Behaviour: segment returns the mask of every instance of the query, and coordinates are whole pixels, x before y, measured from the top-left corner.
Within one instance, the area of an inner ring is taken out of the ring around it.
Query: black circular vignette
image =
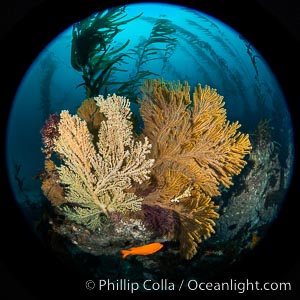
[[[50,250],[43,246],[28,226],[20,209],[14,199],[6,173],[5,150],[6,125],[8,120],[10,107],[19,84],[28,68],[42,49],[61,32],[75,22],[83,19],[95,12],[114,5],[142,2],[142,1],[115,1],[103,2],[90,0],[86,1],[35,1],[25,0],[19,9],[25,8],[25,3],[35,2],[22,18],[10,19],[11,24],[5,32],[1,32],[1,47],[0,51],[2,62],[0,86],[2,111],[1,124],[2,152],[1,161],[1,177],[2,195],[0,203],[1,246],[0,257],[0,270],[2,277],[0,283],[0,293],[20,293],[24,299],[50,299],[56,297],[78,298],[91,296],[96,298],[102,296],[99,291],[90,292],[85,289],[84,282],[89,278],[82,278],[72,268],[68,268],[51,254]],[[268,281],[291,281],[295,290],[298,283],[299,261],[296,243],[299,227],[297,223],[300,214],[297,205],[298,192],[297,185],[299,166],[298,154],[299,150],[298,140],[299,136],[298,120],[299,110],[298,88],[299,56],[300,51],[299,40],[288,31],[286,26],[266,9],[267,5],[261,7],[259,1],[204,0],[196,5],[194,1],[175,1],[168,2],[198,9],[224,22],[243,35],[263,56],[277,78],[287,99],[293,122],[295,141],[295,157],[294,174],[289,191],[279,216],[259,246],[240,263],[232,267],[223,277],[228,278]],[[294,296],[294,291],[287,296]]]

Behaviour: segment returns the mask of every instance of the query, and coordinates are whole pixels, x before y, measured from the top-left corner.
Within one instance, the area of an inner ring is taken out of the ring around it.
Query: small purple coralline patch
[[[42,149],[42,152],[46,155],[46,159],[50,159],[54,146],[54,141],[59,135],[58,125],[60,120],[60,116],[56,113],[55,114],[51,114],[47,120],[46,121],[43,127],[40,132],[42,135],[42,141],[44,145],[44,149]]]
[[[169,210],[156,205],[152,206],[143,204],[142,208],[144,216],[144,222],[147,228],[155,232],[160,235],[171,237],[175,236],[177,231],[179,227],[179,219],[174,210]]]

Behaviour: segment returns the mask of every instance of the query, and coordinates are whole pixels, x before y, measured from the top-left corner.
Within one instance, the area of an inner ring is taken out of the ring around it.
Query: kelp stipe
[[[53,114],[53,109],[51,103],[51,81],[55,72],[57,68],[57,62],[53,54],[48,52],[44,59],[40,62],[41,68],[40,87],[40,108],[42,112],[43,121],[44,119],[45,121],[52,112]]]

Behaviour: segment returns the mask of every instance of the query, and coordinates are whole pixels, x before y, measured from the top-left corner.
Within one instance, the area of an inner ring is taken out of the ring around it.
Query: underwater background
[[[133,111],[138,115],[138,106],[134,98],[128,93],[133,91],[136,97],[140,96],[138,87],[145,78],[162,78],[169,81],[188,81],[192,89],[199,83],[216,88],[218,93],[224,96],[228,119],[232,122],[238,120],[242,125],[242,132],[249,134],[254,146],[248,169],[237,180],[233,190],[224,190],[219,200],[221,218],[216,221],[216,235],[199,245],[201,251],[196,259],[191,262],[185,275],[194,278],[200,278],[214,276],[214,271],[203,276],[203,270],[211,269],[210,265],[227,266],[255,247],[257,242],[263,237],[279,212],[291,179],[294,153],[293,142],[293,130],[285,98],[276,78],[258,51],[241,35],[219,21],[203,13],[182,7],[157,4],[126,5],[122,10],[127,19],[134,18],[123,25],[110,44],[111,50],[122,48],[121,52],[127,55],[118,60],[118,66],[110,72],[109,82],[122,82],[118,84],[104,84],[96,92],[105,95],[118,92],[123,83],[130,83],[128,90],[122,90],[123,94],[129,97]],[[67,108],[73,115],[84,99],[95,95],[83,85],[83,74],[72,66],[72,28],[69,28],[51,42],[38,56],[24,77],[15,97],[10,116],[7,132],[7,161],[10,179],[17,202],[39,237],[45,241],[45,225],[42,220],[49,204],[42,192],[38,173],[43,169],[44,157],[41,151],[42,143],[40,131],[49,115]],[[163,255],[157,260],[147,260],[123,261],[118,258],[96,257],[83,253],[71,243],[63,241],[66,253],[81,264],[85,262],[84,270],[96,277],[105,275],[114,279],[124,276],[137,280],[148,278],[158,279],[161,274],[169,275],[186,267],[186,262],[174,269],[161,263]],[[163,35],[157,43],[151,41],[157,33],[155,25],[165,25]],[[106,273],[107,268],[105,264],[109,265],[110,273]],[[54,251],[57,246],[52,244]],[[137,274],[137,268],[142,272]],[[229,240],[234,242],[229,245]]]
[[[265,118],[270,120],[277,130],[273,130],[279,143],[282,139],[289,146],[292,142],[292,128],[286,101],[278,83],[264,59],[243,36],[219,21],[205,14],[187,8],[167,5],[136,4],[126,7],[126,13],[129,19],[143,13],[139,18],[123,26],[122,30],[115,38],[113,44],[123,44],[130,39],[129,45],[122,51],[127,53],[150,38],[151,32],[157,20],[167,20],[172,31],[169,36],[175,39],[174,46],[162,43],[164,47],[174,47],[156,53],[154,61],[148,60],[141,69],[156,73],[149,78],[161,78],[165,80],[182,81],[187,80],[192,89],[199,83],[215,88],[219,94],[224,96],[229,121],[240,120],[243,130],[249,132],[255,128],[259,121]],[[74,114],[82,101],[87,97],[84,87],[78,87],[83,81],[81,73],[72,68],[71,59],[72,28],[69,28],[52,41],[34,61],[20,85],[12,108],[8,130],[7,151],[7,158],[12,184],[16,185],[16,172],[19,179],[24,178],[24,189],[30,191],[31,201],[40,203],[39,195],[32,197],[32,192],[40,193],[40,182],[32,180],[43,166],[43,156],[40,150],[42,146],[40,131],[45,121],[51,113],[59,112],[63,109],[67,109]],[[111,76],[117,81],[128,81],[132,73],[136,72],[136,62],[132,59],[128,59],[123,65],[124,72],[115,71]],[[115,93],[117,88],[109,87],[107,93]],[[23,205],[25,198],[17,196],[17,200]],[[27,124],[24,128],[19,124]],[[31,209],[25,213],[33,213]],[[103,95],[103,90],[98,92]]]

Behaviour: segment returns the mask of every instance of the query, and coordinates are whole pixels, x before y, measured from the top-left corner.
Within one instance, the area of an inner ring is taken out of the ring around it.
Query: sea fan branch
[[[189,260],[197,251],[197,245],[201,240],[209,237],[214,231],[213,227],[216,223],[211,219],[218,218],[217,208],[211,200],[211,197],[220,195],[219,187],[222,185],[228,188],[233,184],[231,180],[233,175],[238,175],[247,162],[243,158],[252,150],[248,135],[237,131],[241,125],[237,122],[231,123],[226,119],[226,111],[224,107],[223,97],[217,94],[216,90],[207,86],[203,87],[198,83],[193,94],[193,101],[190,100],[190,89],[187,83],[181,84],[168,83],[161,80],[147,80],[142,89],[143,97],[139,102],[141,106],[140,111],[145,125],[144,133],[149,139],[152,146],[151,152],[155,162],[151,174],[157,183],[159,190],[147,196],[143,202],[148,205],[158,205],[167,210],[175,210],[181,223],[178,238],[181,245],[181,254]]]
[[[66,201],[61,208],[70,219],[94,228],[94,224],[101,224],[101,214],[107,215],[115,211],[123,213],[127,211],[135,211],[141,209],[141,199],[131,193],[124,192],[131,187],[132,181],[140,183],[149,178],[150,169],[153,164],[153,159],[147,159],[151,146],[146,136],[143,142],[134,140],[132,131],[131,114],[129,106],[129,101],[125,98],[112,95],[105,99],[101,96],[95,98],[96,102],[103,117],[97,117],[101,124],[95,123],[99,128],[98,135],[98,143],[94,144],[95,139],[90,132],[86,121],[81,119],[78,115],[71,116],[68,111],[61,111],[60,120],[58,125],[59,135],[54,141],[54,150],[62,160],[62,164],[57,167],[60,184],[64,188]],[[93,111],[90,102],[86,109]],[[80,114],[84,115],[82,109]],[[99,220],[94,219],[98,216]]]

